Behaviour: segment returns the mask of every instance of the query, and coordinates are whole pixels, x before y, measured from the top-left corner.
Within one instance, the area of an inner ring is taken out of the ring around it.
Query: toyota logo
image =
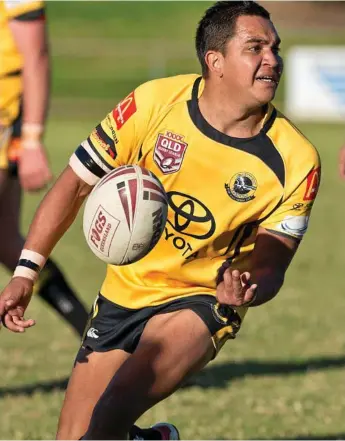
[[[206,239],[212,236],[216,227],[216,222],[210,210],[200,201],[194,197],[180,192],[172,191],[167,193],[169,205],[174,212],[174,216],[172,221],[168,219],[168,222],[177,232],[187,236],[199,239]],[[201,225],[203,230],[207,232],[199,233],[199,232]]]

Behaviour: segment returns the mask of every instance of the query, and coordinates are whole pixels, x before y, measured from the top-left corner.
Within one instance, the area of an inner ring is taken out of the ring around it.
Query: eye
[[[279,54],[280,50],[281,50],[280,47],[272,47],[272,52],[276,54]]]
[[[257,45],[249,47],[249,51],[255,53],[259,53],[261,51],[261,47],[260,45]]]

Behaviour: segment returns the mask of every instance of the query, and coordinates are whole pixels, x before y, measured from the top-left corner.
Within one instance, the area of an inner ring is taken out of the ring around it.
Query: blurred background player
[[[0,227],[0,261],[9,271],[13,271],[17,264],[24,241],[20,233],[20,215],[21,189],[33,192],[45,188],[52,178],[43,142],[43,136],[49,98],[50,67],[44,3],[40,1],[0,1]],[[67,283],[57,265],[48,259],[34,290],[73,327],[78,334],[82,335],[88,315],[84,307]]]

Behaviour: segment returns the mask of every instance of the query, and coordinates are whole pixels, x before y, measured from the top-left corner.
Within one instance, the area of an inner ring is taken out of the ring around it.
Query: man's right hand
[[[33,289],[33,282],[29,279],[22,277],[14,277],[0,295],[0,316],[2,324],[10,330],[14,332],[18,332],[20,333],[24,332],[26,328],[29,328],[35,325],[35,321],[31,319],[25,320],[23,316],[31,298]]]

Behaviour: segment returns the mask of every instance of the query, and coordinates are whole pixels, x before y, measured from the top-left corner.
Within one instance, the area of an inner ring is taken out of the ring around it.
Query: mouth
[[[277,86],[279,82],[279,78],[278,75],[259,75],[254,79],[263,83],[269,84],[275,86]]]

